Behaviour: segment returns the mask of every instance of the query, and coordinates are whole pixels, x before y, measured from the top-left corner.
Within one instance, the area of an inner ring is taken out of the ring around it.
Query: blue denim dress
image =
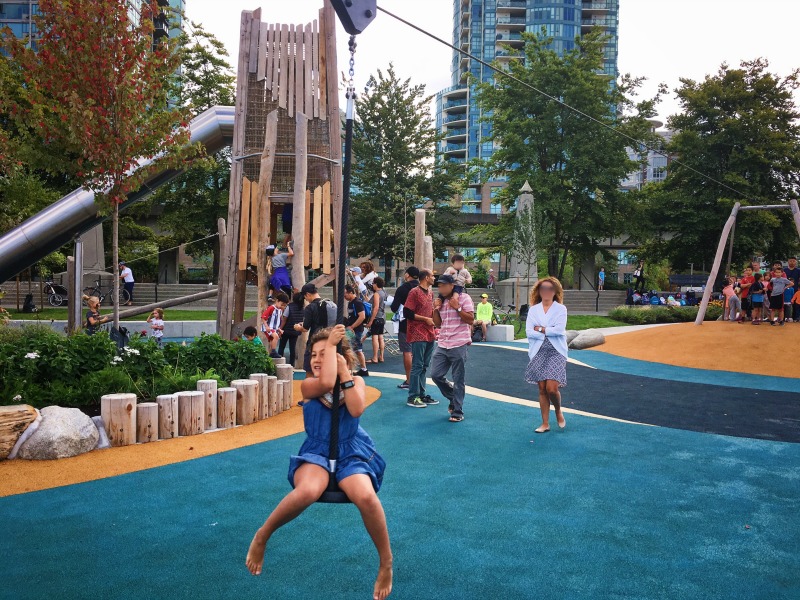
[[[359,426],[359,420],[351,415],[345,406],[341,406],[339,412],[339,455],[336,472],[337,482],[353,474],[365,474],[369,476],[376,492],[381,488],[386,463],[376,450],[373,441],[364,429]],[[317,399],[305,400],[303,407],[304,426],[307,437],[296,456],[291,456],[288,477],[290,483],[294,488],[294,473],[304,463],[310,463],[328,469],[328,462],[331,419],[331,410]]]

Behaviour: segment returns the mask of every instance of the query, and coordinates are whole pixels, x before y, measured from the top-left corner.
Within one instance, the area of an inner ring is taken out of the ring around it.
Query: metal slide
[[[78,188],[0,237],[0,283],[4,282],[63,246],[77,236],[91,229],[108,218],[98,214],[93,192]],[[209,155],[232,143],[234,122],[234,106],[214,106],[192,120],[189,125],[192,142],[201,142]],[[138,191],[129,195],[127,200],[119,207],[122,209],[146,197],[153,191],[179,174],[180,170],[165,170],[150,177]],[[139,167],[151,164],[150,160],[142,160]]]

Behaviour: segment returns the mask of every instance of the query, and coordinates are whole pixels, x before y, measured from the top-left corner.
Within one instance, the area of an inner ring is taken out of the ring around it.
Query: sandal
[[[535,433],[540,434],[546,433],[550,431],[549,427],[547,428],[540,427],[536,429],[535,428]]]
[[[383,361],[373,360],[369,360],[365,362],[368,364],[378,364]]]
[[[464,420],[464,416],[462,415],[451,415],[449,418],[449,422],[455,423],[456,422],[460,422]]]

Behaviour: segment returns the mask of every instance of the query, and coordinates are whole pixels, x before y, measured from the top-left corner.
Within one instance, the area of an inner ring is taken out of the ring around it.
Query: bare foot
[[[261,575],[264,556],[266,545],[266,541],[261,541],[257,532],[250,545],[246,559],[246,565],[251,574],[256,575]]]
[[[373,598],[375,600],[383,600],[389,596],[392,590],[392,582],[393,576],[392,565],[384,566],[379,567],[379,572],[375,584]]]

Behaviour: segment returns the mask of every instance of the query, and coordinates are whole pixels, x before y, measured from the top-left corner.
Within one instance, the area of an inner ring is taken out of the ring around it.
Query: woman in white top
[[[529,344],[529,354],[530,362],[525,373],[526,382],[538,385],[540,406],[542,417],[542,425],[535,430],[536,434],[550,431],[549,423],[550,403],[554,406],[559,429],[563,431],[566,425],[561,406],[561,397],[559,388],[566,386],[567,343],[566,338],[567,308],[561,303],[563,296],[563,289],[557,278],[547,277],[537,281],[530,293],[530,305],[526,325],[526,331]]]

